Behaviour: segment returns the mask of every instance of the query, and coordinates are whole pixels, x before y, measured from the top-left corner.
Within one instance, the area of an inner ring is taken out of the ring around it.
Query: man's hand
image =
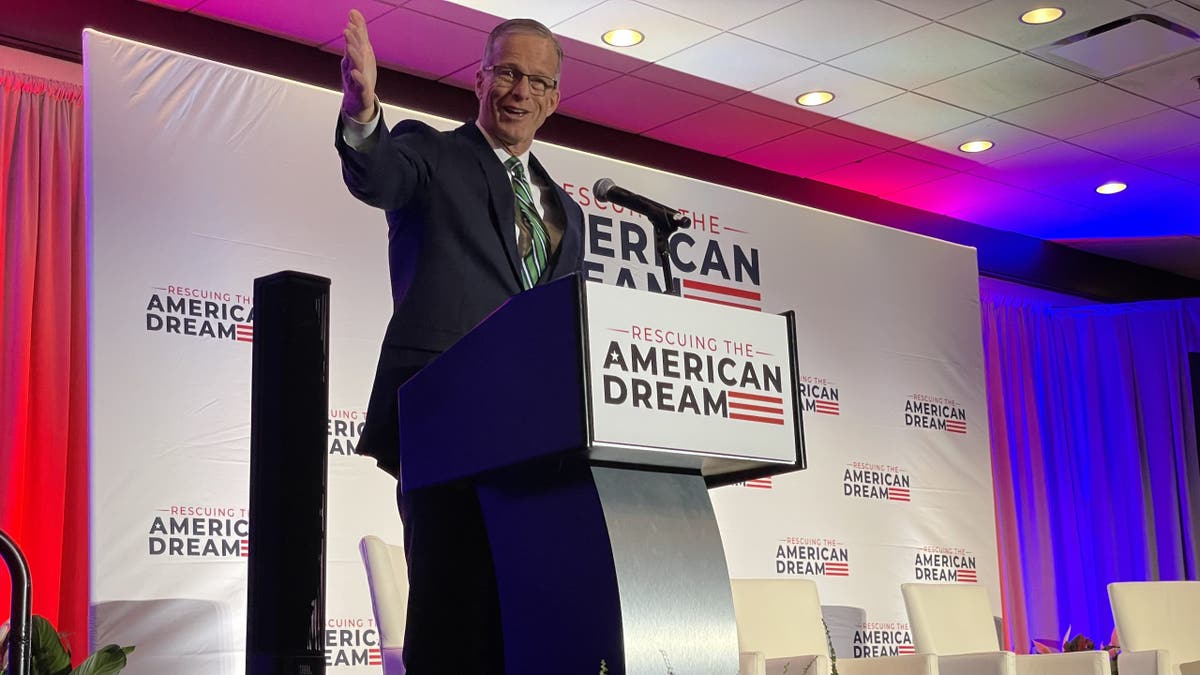
[[[352,9],[349,14],[348,22],[344,31],[345,43],[345,50],[341,65],[343,96],[342,108],[346,113],[360,122],[366,123],[374,117],[376,93],[377,69],[375,56],[368,37],[366,21],[363,15],[356,9]]]

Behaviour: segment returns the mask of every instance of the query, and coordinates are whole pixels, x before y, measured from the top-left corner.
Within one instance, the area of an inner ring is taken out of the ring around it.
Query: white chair
[[[406,622],[408,587],[406,561],[402,547],[389,544],[376,536],[367,535],[360,542],[360,552],[366,571],[379,638],[384,675],[404,675],[405,671],[402,658],[402,649]]]
[[[917,653],[937,655],[939,672],[945,675],[1111,675],[1108,653],[1100,651],[1075,652],[1059,654],[1020,655],[1000,649],[1000,642],[986,588],[973,584],[924,584],[908,583],[901,586],[902,593]]]
[[[790,675],[830,675],[831,665],[827,635],[822,621],[821,604],[815,583],[806,579],[733,579],[731,584],[737,622],[739,649],[742,653],[740,675],[760,675],[786,672]],[[842,675],[890,674],[938,675],[936,660],[929,655],[905,655],[863,659],[837,658],[837,667]]]
[[[1118,660],[1121,675],[1200,675],[1200,581],[1154,581],[1150,582],[1120,582],[1108,584],[1108,592],[1121,650]]]

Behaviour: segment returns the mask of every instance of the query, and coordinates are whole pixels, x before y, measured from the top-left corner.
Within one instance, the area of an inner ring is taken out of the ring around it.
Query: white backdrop
[[[353,453],[390,304],[383,214],[353,200],[343,186],[332,137],[340,94],[88,31],[84,37],[90,245],[92,478],[92,606],[96,641],[138,645],[127,673],[243,673],[250,363],[253,335],[252,280],[285,268],[332,278],[327,657],[334,673],[378,673],[378,647],[357,542],[365,533],[401,541],[393,480]],[[588,220],[588,276],[645,289],[656,274],[643,218],[595,203],[587,187],[603,176],[690,212],[698,226],[673,242],[685,295],[772,312],[796,309],[809,470],[713,491],[732,577],[802,576],[817,579],[839,658],[912,651],[898,584],[918,579],[983,584],[1000,608],[974,250],[796,205],[555,146],[538,144],[534,151],[582,205]],[[443,129],[455,123],[388,106],[388,121],[415,116]]]

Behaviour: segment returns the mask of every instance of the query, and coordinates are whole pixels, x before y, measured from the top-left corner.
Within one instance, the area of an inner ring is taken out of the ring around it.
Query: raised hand
[[[352,9],[349,14],[347,25],[344,30],[345,50],[341,65],[343,96],[342,108],[349,115],[361,122],[368,122],[374,115],[376,93],[377,71],[376,59],[368,37],[366,21],[363,15],[356,9]]]

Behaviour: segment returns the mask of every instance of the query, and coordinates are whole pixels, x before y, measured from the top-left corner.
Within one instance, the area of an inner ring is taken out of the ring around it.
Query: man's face
[[[560,95],[557,87],[547,89],[543,95],[533,95],[528,77],[522,77],[511,84],[500,80],[493,71],[481,70],[477,72],[475,89],[479,102],[479,123],[486,131],[516,154],[520,154],[529,148],[537,131],[557,107]],[[558,61],[552,40],[536,35],[516,32],[502,35],[494,41],[489,60],[484,66],[509,67],[527,75],[540,76],[556,80]]]

